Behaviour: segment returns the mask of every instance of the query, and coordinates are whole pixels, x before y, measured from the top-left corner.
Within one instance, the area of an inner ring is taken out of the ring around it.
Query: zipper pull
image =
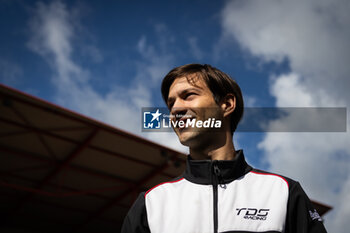
[[[221,176],[221,172],[219,168],[215,162],[214,167],[214,173],[217,177]]]
[[[217,164],[215,162],[213,169],[214,169],[214,173],[218,180],[218,183],[220,187],[226,189],[226,184],[223,183],[223,179],[221,173],[221,172]]]

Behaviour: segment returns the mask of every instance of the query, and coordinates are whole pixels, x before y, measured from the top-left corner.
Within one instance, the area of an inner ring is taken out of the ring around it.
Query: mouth
[[[176,127],[176,128],[180,133],[185,131],[186,130],[190,129],[192,127],[185,127],[187,126],[187,122],[193,119],[195,119],[195,117],[190,117],[192,118],[183,117],[185,118],[180,118],[178,121],[178,123]],[[184,123],[179,123],[182,122]]]

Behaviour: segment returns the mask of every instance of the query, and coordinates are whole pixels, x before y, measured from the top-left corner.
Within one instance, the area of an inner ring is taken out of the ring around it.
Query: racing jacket
[[[285,177],[255,169],[247,164],[242,151],[237,151],[235,159],[227,161],[194,160],[188,155],[186,169],[183,175],[171,181],[160,184],[145,192],[140,194],[125,218],[121,233],[142,233],[146,232],[159,233],[209,233],[252,232],[275,233],[279,232],[290,233],[326,233],[321,218],[313,207],[309,199],[298,182]]]

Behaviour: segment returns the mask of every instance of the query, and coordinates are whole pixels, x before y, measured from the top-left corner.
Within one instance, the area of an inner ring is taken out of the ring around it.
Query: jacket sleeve
[[[146,208],[145,203],[144,193],[141,193],[130,209],[127,215],[124,220],[121,231],[121,233],[150,233],[150,230],[148,225]]]
[[[306,194],[298,182],[293,182],[291,184],[287,210],[287,216],[285,229],[286,229],[285,233],[326,233],[326,230],[323,224],[322,218],[319,215]]]

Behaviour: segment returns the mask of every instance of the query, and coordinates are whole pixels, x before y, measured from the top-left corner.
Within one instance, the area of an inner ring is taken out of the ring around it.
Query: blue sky
[[[333,1],[323,0],[301,1],[212,1],[206,0],[174,1],[21,1],[0,0],[0,82],[28,93],[170,147],[186,152],[185,148],[180,146],[173,134],[157,133],[141,133],[139,114],[142,106],[164,106],[159,92],[161,79],[171,68],[188,63],[208,63],[224,71],[236,79],[242,89],[247,106],[268,107],[349,107],[350,96],[348,92],[350,69],[347,63],[350,59],[350,28],[349,3],[345,0]],[[350,206],[347,202],[350,189],[350,149],[348,145],[349,133],[236,133],[235,143],[238,148],[243,148],[250,163],[259,168],[278,172],[300,181],[310,197],[333,206],[334,210],[326,216],[326,224],[329,232],[345,232],[347,220],[350,216]],[[291,115],[289,119],[298,123],[303,118]],[[276,123],[284,123],[281,118]]]

